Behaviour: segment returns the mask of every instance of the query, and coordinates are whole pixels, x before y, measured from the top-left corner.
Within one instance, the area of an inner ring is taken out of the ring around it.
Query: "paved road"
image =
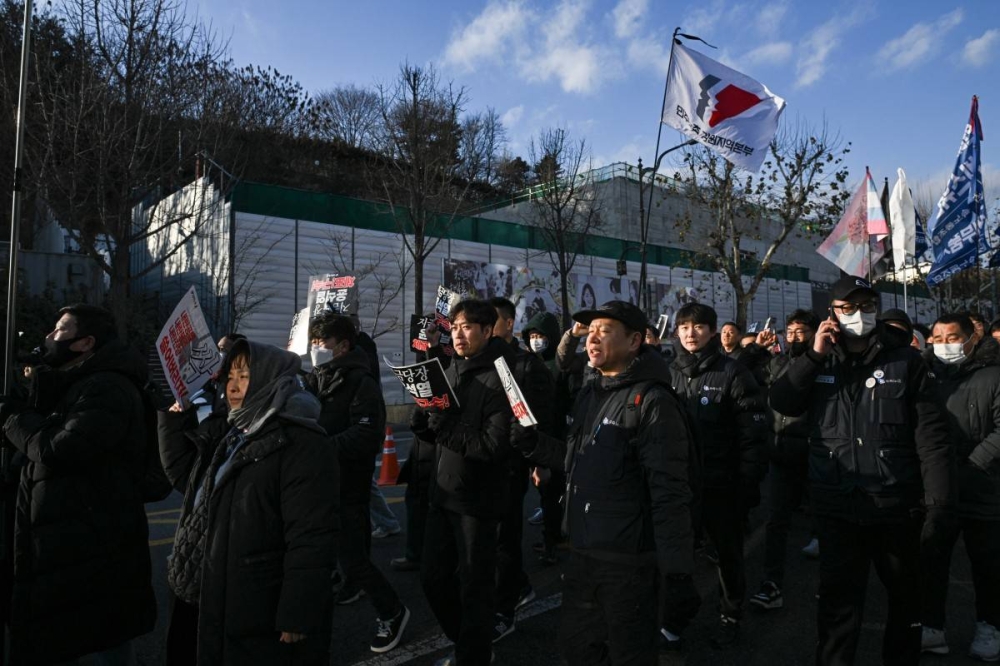
[[[790,555],[785,594],[785,608],[767,613],[747,611],[739,646],[722,652],[711,649],[707,643],[716,619],[716,582],[714,568],[706,561],[699,561],[695,578],[704,600],[701,611],[685,637],[688,647],[681,653],[661,654],[661,666],[798,666],[812,663],[815,629],[817,563],[800,556],[797,551]],[[414,613],[403,645],[387,655],[376,656],[367,648],[374,629],[375,613],[366,598],[351,606],[340,606],[335,611],[331,666],[363,666],[429,665],[449,651],[449,642],[442,637],[425,603],[416,573],[402,573],[389,570],[388,560],[403,553],[404,536],[400,535],[374,541],[372,557]],[[542,567],[530,552],[530,544],[541,539],[540,527],[525,527],[526,569],[539,596],[537,601],[523,609],[515,633],[496,646],[497,663],[538,666],[562,664],[554,639],[557,634],[561,585],[558,566]],[[177,518],[180,496],[176,493],[163,502],[148,507],[154,579],[161,612],[155,631],[138,641],[137,651],[140,665],[161,666],[166,607],[165,564]],[[953,654],[947,657],[924,656],[921,666],[957,666],[978,663],[964,656],[974,631],[974,609],[970,569],[960,544],[954,559],[948,614],[950,624],[949,637]],[[885,608],[883,591],[873,573],[870,580],[868,606],[857,665],[880,665],[879,651]],[[751,522],[753,530],[747,540],[748,582],[754,592],[762,571],[763,512],[758,509]],[[791,543],[798,547],[808,542],[806,514],[798,513],[793,524]],[[403,487],[389,487],[383,491],[404,526]],[[403,430],[396,435],[398,455],[405,460],[412,437]],[[525,516],[537,506],[537,497],[532,489],[525,501]]]

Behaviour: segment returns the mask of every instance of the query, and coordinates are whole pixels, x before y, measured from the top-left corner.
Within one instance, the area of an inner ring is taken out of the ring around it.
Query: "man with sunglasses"
[[[921,633],[919,611],[921,514],[926,513],[924,529],[932,531],[947,519],[953,500],[953,466],[946,417],[934,396],[933,376],[904,332],[876,321],[879,296],[864,279],[847,276],[832,285],[830,317],[820,324],[809,350],[789,362],[788,369],[770,388],[770,405],[777,411],[788,416],[808,415],[810,495],[820,543],[817,665],[853,664],[861,628],[869,568],[873,565],[886,588],[888,609],[882,647],[882,664],[915,666],[919,662]]]

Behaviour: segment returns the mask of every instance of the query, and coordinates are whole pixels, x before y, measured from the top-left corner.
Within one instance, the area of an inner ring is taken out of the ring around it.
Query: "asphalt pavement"
[[[660,666],[804,666],[813,663],[818,563],[801,555],[798,550],[809,541],[808,516],[802,511],[795,513],[790,538],[784,608],[765,612],[748,608],[742,623],[740,642],[727,650],[712,650],[708,640],[718,619],[716,570],[707,560],[698,559],[694,580],[703,598],[701,611],[685,635],[685,649],[675,653],[660,653]],[[401,646],[384,655],[376,655],[368,648],[375,629],[375,611],[365,596],[354,604],[335,608],[330,666],[428,666],[451,650],[451,643],[443,637],[425,601],[416,572],[397,572],[388,567],[389,559],[403,554],[404,534],[373,540],[372,557],[413,613]],[[541,528],[526,524],[524,537],[525,567],[537,594],[537,600],[520,610],[516,631],[495,646],[498,664],[545,666],[563,664],[556,642],[561,594],[560,565],[544,566],[538,562],[530,546],[541,539]],[[163,502],[148,505],[154,584],[160,609],[156,629],[136,642],[139,665],[162,666],[166,612],[166,566],[182,498],[176,492]],[[965,656],[974,632],[975,618],[971,571],[961,542],[953,559],[948,607],[948,639],[953,654],[943,657],[924,655],[920,666],[957,666],[979,663]],[[873,570],[869,580],[868,600],[857,661],[858,666],[880,665],[880,647],[885,614],[885,594]],[[748,595],[756,591],[762,571],[764,510],[760,507],[752,513],[746,542]],[[382,492],[405,530],[404,486],[386,486]],[[400,428],[395,435],[397,452],[401,462],[408,455],[412,435]],[[537,492],[530,488],[523,507],[526,519],[538,504]]]

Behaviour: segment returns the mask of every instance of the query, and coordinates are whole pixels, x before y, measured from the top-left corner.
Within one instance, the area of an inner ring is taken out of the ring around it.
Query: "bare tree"
[[[406,253],[412,258],[415,312],[423,312],[424,262],[445,236],[466,198],[471,182],[460,178],[461,116],[466,100],[466,89],[442,84],[435,70],[404,64],[395,83],[378,88],[382,129],[378,147],[379,157],[372,167],[372,182],[377,190],[376,197],[384,203],[402,237]]]
[[[354,240],[345,233],[330,233],[329,238],[329,253],[330,263],[337,272],[354,275],[358,282],[359,316],[366,316],[371,322],[369,334],[373,339],[399,329],[401,320],[394,307],[395,300],[402,293],[410,267],[404,254],[376,252],[361,258],[359,263]]]
[[[492,185],[496,183],[501,152],[506,142],[506,133],[499,116],[493,108],[487,108],[486,111],[466,116],[463,121],[459,156],[461,167],[459,173],[466,181]]]
[[[568,327],[570,322],[569,279],[580,253],[584,252],[586,237],[602,228],[601,205],[592,177],[585,139],[572,141],[563,127],[543,130],[537,138],[532,140],[529,155],[534,168],[536,189],[532,197],[531,217],[527,221],[539,230],[544,240],[550,261],[560,277],[560,291],[563,326]]]
[[[809,235],[829,228],[839,217],[851,193],[844,188],[848,173],[843,161],[851,144],[843,145],[839,137],[830,135],[824,125],[817,132],[800,125],[781,132],[771,144],[769,156],[758,175],[739,171],[715,152],[700,147],[685,154],[687,193],[695,211],[703,211],[696,220],[691,209],[677,222],[681,236],[694,234],[691,244],[705,243],[707,256],[729,281],[735,297],[735,320],[745,326],[748,307],[770,269],[776,252],[791,234]]]
[[[359,87],[353,84],[334,88],[320,92],[315,97],[317,132],[320,137],[330,140],[338,140],[353,148],[374,149],[376,145],[375,137],[381,121],[379,96],[375,91]]]

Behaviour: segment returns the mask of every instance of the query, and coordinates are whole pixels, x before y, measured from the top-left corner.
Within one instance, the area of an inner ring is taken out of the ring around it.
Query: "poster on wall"
[[[514,303],[516,311],[515,326],[515,332],[521,332],[532,318],[543,312],[548,312],[560,319],[562,312],[560,290],[560,281],[558,272],[552,270],[519,268],[515,273],[514,282],[514,294],[511,299]]]
[[[450,290],[468,297],[473,297],[487,300],[496,297],[510,298],[513,292],[512,267],[507,265],[486,263],[465,260],[443,259],[443,285]]]
[[[619,300],[638,305],[638,281],[623,277],[612,277],[585,275],[574,275],[574,281],[576,297],[575,310],[586,310],[593,309],[606,302],[613,300]]]
[[[358,289],[356,276],[336,273],[328,273],[310,277],[307,306],[310,314],[310,319],[314,318],[325,312],[329,311],[345,315],[356,315],[358,307]]]
[[[664,331],[672,333],[675,327],[675,314],[683,305],[693,302],[704,302],[703,295],[698,289],[688,286],[657,282],[652,288],[653,298],[653,310],[656,315],[667,317]]]

